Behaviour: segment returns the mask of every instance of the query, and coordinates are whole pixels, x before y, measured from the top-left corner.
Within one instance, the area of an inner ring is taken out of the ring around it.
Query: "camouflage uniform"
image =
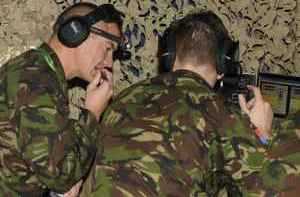
[[[268,169],[264,169],[265,174],[263,178],[267,181],[267,184],[271,186],[273,190],[273,196],[275,196],[276,190],[281,191],[279,196],[290,197],[298,197],[300,193],[300,110],[298,112],[283,120],[277,120],[273,130],[274,134],[275,133],[273,142],[271,146],[268,151],[268,159],[273,161],[273,167],[272,171],[265,171]],[[275,178],[268,181],[266,180],[272,176],[275,176]],[[276,177],[278,180],[274,181]]]
[[[233,108],[224,107],[223,99],[216,95],[210,87],[197,74],[183,70],[178,71],[143,81],[123,91],[108,108],[103,117],[99,145],[104,145],[104,151],[98,154],[92,171],[83,188],[82,196],[132,196],[136,197],[143,196],[176,196],[180,197],[189,196],[226,196],[258,196],[268,192],[274,192],[278,189],[288,189],[288,184],[278,188],[274,186],[285,181],[287,171],[295,173],[295,166],[267,159],[267,147],[260,143],[250,127],[249,119],[241,115]],[[272,171],[274,165],[275,173],[267,174]]]
[[[68,118],[69,112],[67,90],[67,85],[63,69],[55,53],[45,43],[37,49],[28,51],[5,64],[1,67],[0,74],[0,144],[1,148],[0,155],[0,196],[41,196],[45,189],[48,188],[60,193],[65,192],[88,172],[96,153],[95,141],[98,131],[98,126],[95,117],[87,111],[83,111],[79,120],[73,120]]]

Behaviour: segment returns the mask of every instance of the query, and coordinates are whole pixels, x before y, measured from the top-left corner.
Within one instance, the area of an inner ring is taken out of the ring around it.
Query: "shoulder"
[[[6,72],[7,75],[17,75],[17,73],[21,73],[23,74],[19,77],[26,75],[32,75],[32,77],[34,77],[38,78],[38,76],[33,76],[34,74],[39,73],[39,77],[41,77],[41,75],[50,75],[52,74],[48,71],[51,71],[45,59],[42,55],[42,54],[37,51],[33,49],[31,49],[12,59],[3,65],[3,72]]]
[[[156,89],[154,84],[152,82],[151,84],[151,79],[146,79],[134,84],[127,88],[121,91],[115,98],[113,102],[114,103],[122,102],[126,102],[137,101],[147,97],[148,94]]]
[[[58,89],[57,87],[58,85],[55,73],[50,69],[42,55],[35,50],[29,50],[7,62],[1,69],[2,70],[1,74],[1,78],[6,80],[6,84],[8,91],[11,96],[16,95],[20,96],[20,93],[22,96],[29,95],[38,95],[46,92],[49,94],[54,94]]]
[[[144,80],[130,86],[119,93],[113,100],[113,101],[105,111],[103,117],[102,122],[108,123],[113,121],[111,120],[117,121],[123,117],[132,117],[128,119],[133,119],[138,117],[140,113],[144,112],[149,109],[146,107],[151,107],[155,106],[157,109],[160,108],[160,104],[158,103],[161,99],[161,95],[164,95],[168,93],[167,88],[164,84],[158,81],[162,76],[158,76],[153,78]],[[151,104],[155,103],[155,105]]]

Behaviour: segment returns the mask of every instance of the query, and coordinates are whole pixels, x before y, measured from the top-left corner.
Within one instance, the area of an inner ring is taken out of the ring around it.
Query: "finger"
[[[96,76],[94,78],[90,83],[87,88],[87,91],[96,87],[98,87],[96,86],[100,83],[101,77],[101,72],[97,72]]]
[[[257,87],[252,85],[248,85],[247,88],[253,92],[254,96],[255,99],[256,97],[257,101],[259,100],[263,100],[263,99],[260,89]]]
[[[107,84],[105,85],[108,85],[109,89],[111,89],[112,92],[113,82],[113,77],[112,72],[109,71],[105,69],[103,71],[103,77],[104,75],[106,79],[103,81]]]
[[[106,74],[105,69],[101,70],[101,77],[103,80],[107,80],[107,72]]]
[[[241,110],[247,114],[251,113],[250,112],[248,108],[247,107],[246,100],[244,96],[245,95],[239,94],[238,96],[239,100],[239,104],[241,108]]]
[[[249,101],[248,101],[246,105],[249,110],[252,109],[255,104],[256,101],[255,98],[253,98]]]
[[[78,187],[80,187],[83,181],[81,180],[76,184],[80,186]]]
[[[112,81],[113,77],[112,72],[106,69],[104,69],[101,71],[104,79],[108,81]]]
[[[271,104],[268,102],[266,102],[264,103],[265,107],[265,111],[266,109],[269,113],[270,115],[271,113],[272,118],[274,113],[273,114],[273,110]]]

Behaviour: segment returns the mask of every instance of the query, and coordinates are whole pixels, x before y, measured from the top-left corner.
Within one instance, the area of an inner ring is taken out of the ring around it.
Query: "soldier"
[[[241,94],[240,103],[243,113],[233,107],[225,106],[223,99],[213,90],[216,81],[222,78],[222,74],[218,72],[219,52],[222,48],[222,43],[217,41],[220,35],[228,33],[221,20],[214,14],[210,12],[188,15],[170,27],[174,38],[167,37],[168,43],[176,47],[163,54],[175,59],[169,61],[172,68],[171,72],[137,83],[121,92],[105,112],[102,121],[98,145],[104,147],[102,153],[98,152],[91,174],[84,184],[82,196],[169,196],[183,197],[188,196],[227,196],[268,195],[275,196],[284,190],[290,189],[287,184],[279,188],[275,186],[285,180],[287,174],[284,168],[289,167],[291,173],[292,167],[267,158],[268,148],[271,144],[271,129],[273,114],[270,104],[264,101],[258,88],[249,86],[255,97],[247,103]]]
[[[0,196],[42,196],[47,189],[59,193],[63,193],[67,191],[87,173],[94,158],[97,148],[95,144],[98,133],[98,119],[112,96],[112,79],[113,53],[122,41],[121,37],[122,14],[109,4],[104,4],[99,6],[89,3],[79,3],[65,10],[59,17],[55,25],[53,34],[48,42],[35,49],[30,50],[11,60],[1,67],[0,74],[0,144],[1,148],[0,155]],[[69,118],[70,111],[68,105],[67,80],[78,77],[88,82],[84,109],[78,120]]]

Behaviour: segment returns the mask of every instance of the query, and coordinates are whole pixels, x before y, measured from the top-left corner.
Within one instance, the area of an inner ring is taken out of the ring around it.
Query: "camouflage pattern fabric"
[[[279,193],[277,196],[283,197],[295,197],[299,196],[300,192],[300,110],[291,116],[286,118],[282,121],[277,121],[278,124],[273,128],[275,133],[274,137],[273,142],[267,153],[270,162],[265,164],[264,166],[272,166],[272,168],[263,168],[263,180],[273,189],[268,193],[270,197],[271,196],[275,196],[275,194]]]
[[[49,188],[54,191],[61,193],[65,192],[88,172],[96,153],[95,141],[98,131],[98,125],[94,116],[85,110],[79,120],[73,120],[68,118],[69,113],[67,91],[67,85],[63,69],[55,53],[44,43],[40,48],[26,52],[1,67],[0,72],[0,183],[0,196],[41,196],[45,189]]]
[[[298,172],[295,163],[281,160],[282,155],[270,153],[272,157],[268,157],[270,147],[262,145],[253,133],[248,119],[242,115],[234,108],[225,107],[222,99],[196,74],[188,71],[181,70],[143,81],[123,91],[110,106],[104,114],[98,144],[104,147],[103,152],[98,152],[95,164],[90,175],[84,184],[81,196],[132,196],[136,197],[155,196],[176,196],[180,197],[191,196],[275,196],[279,193],[294,188],[286,180],[295,180],[293,175]],[[299,148],[299,140],[294,137],[293,152]]]

